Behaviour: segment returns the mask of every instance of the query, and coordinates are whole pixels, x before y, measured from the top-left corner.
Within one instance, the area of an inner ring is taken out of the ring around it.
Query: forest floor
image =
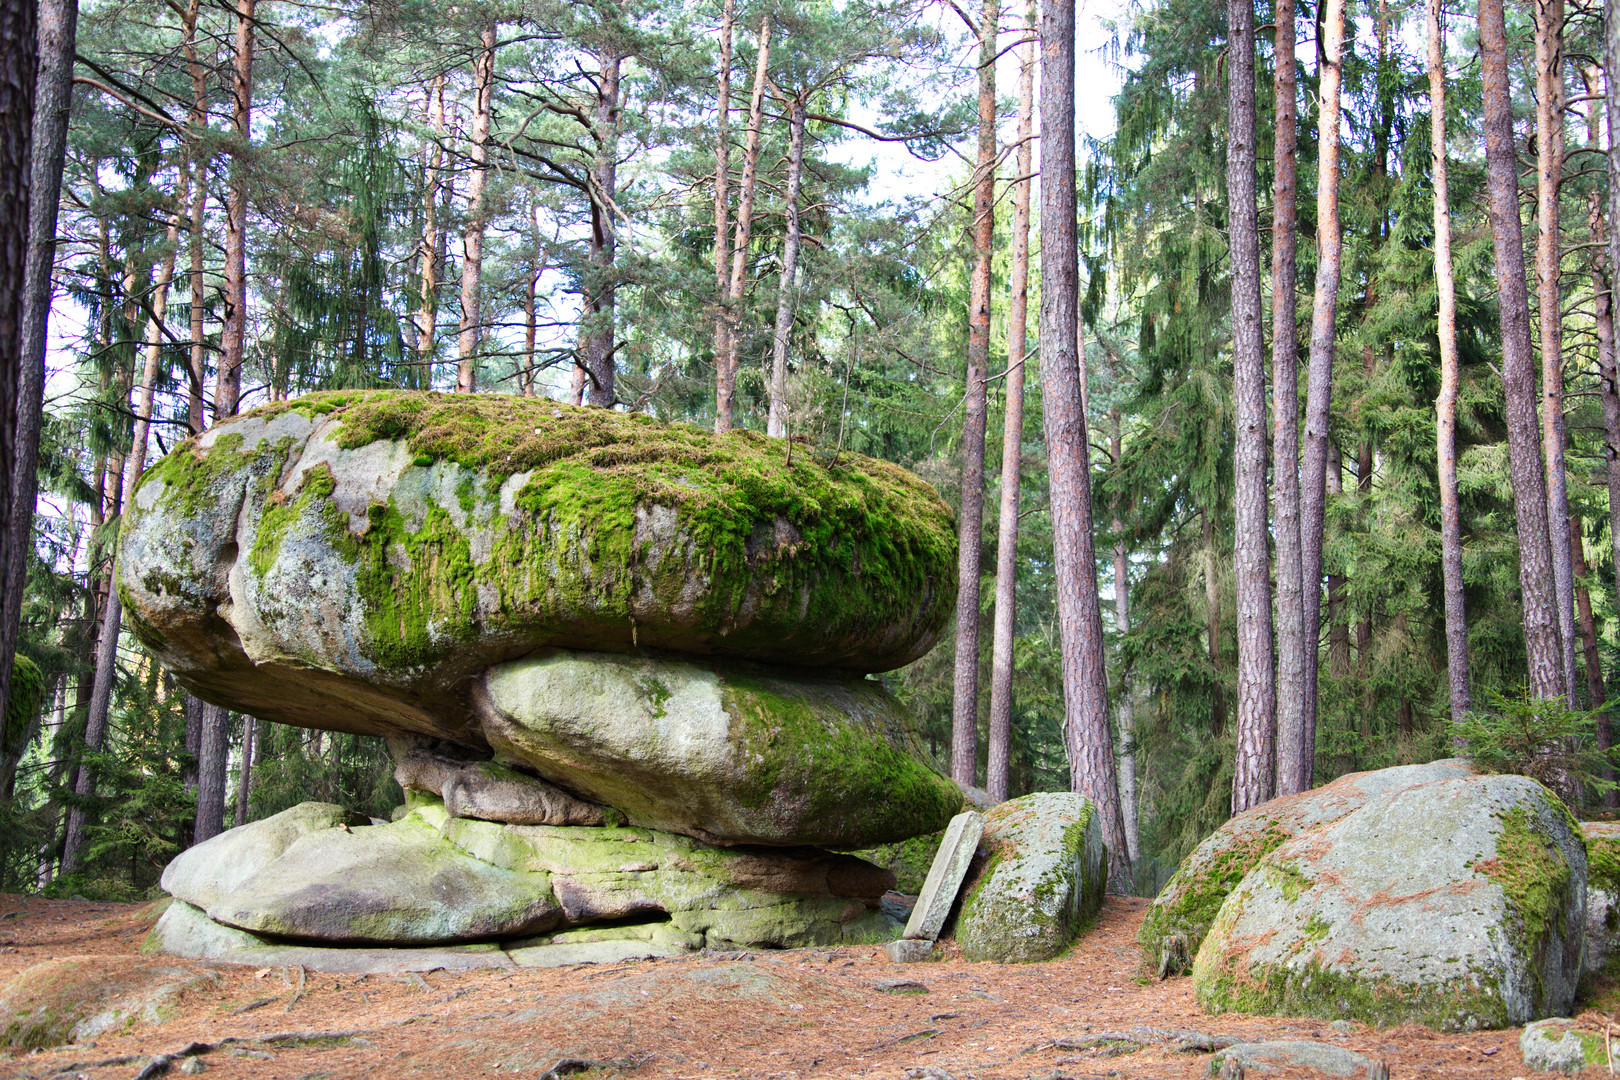
[[[203,988],[187,990],[162,1024],[104,1033],[91,1042],[34,1052],[0,1052],[0,1076],[131,1080],[152,1056],[207,1042],[206,1072],[226,1080],[345,1080],[361,1076],[450,1078],[521,1075],[534,1079],[566,1057],[607,1064],[583,1076],[641,1078],[840,1078],[948,1075],[959,1080],[1119,1077],[1187,1080],[1208,1075],[1211,1056],[1154,1044],[1115,1058],[1084,1046],[1088,1036],[1145,1025],[1253,1040],[1314,1039],[1387,1060],[1392,1078],[1525,1076],[1516,1030],[1447,1035],[1413,1025],[1380,1032],[1360,1025],[1343,1033],[1320,1021],[1203,1015],[1187,977],[1160,982],[1144,976],[1135,936],[1149,901],[1110,897],[1097,924],[1066,957],[1051,963],[1007,966],[966,962],[947,945],[943,960],[911,965],[892,964],[878,947],[817,948],[555,969],[392,976],[337,976],[140,957],[137,950],[152,918],[150,907],[0,896],[0,985],[32,964],[78,956],[105,978],[161,964],[218,972]],[[912,979],[928,991],[896,992],[879,984]],[[1318,1076],[1303,1071],[1270,1073],[1273,1078]]]

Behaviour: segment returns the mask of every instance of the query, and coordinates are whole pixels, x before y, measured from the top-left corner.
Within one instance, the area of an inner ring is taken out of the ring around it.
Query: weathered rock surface
[[[646,417],[513,397],[372,391],[312,395],[233,418],[180,445],[144,475],[121,529],[118,583],[132,629],[160,662],[201,697],[271,720],[371,734],[429,736],[482,746],[465,690],[483,668],[549,646],[710,654],[806,668],[880,672],[906,664],[931,649],[954,608],[956,541],[950,510],[929,486],[897,466],[845,453],[832,467],[798,455],[789,466],[779,444],[747,431],[719,435]]]
[[[159,953],[186,958],[214,958],[235,949],[256,948],[270,944],[265,938],[212,921],[202,910],[182,900],[174,899],[169,902],[142,944],[142,953]]]
[[[415,972],[448,971],[452,972],[514,968],[513,960],[496,944],[482,944],[402,948],[334,947],[283,944],[226,950],[213,958],[222,962],[259,968],[301,966],[313,972],[337,974],[401,974]]]
[[[910,917],[905,926],[904,938],[914,940],[937,940],[954,905],[962,884],[974,859],[984,827],[984,816],[976,811],[964,811],[949,822]]]
[[[967,960],[1024,963],[1052,959],[1068,947],[1084,924],[1096,916],[1106,892],[1108,861],[1100,824],[1092,802],[1081,794],[1047,791],[1004,802],[987,812],[980,846],[990,857],[979,879],[963,902],[955,934]]]
[[[1620,822],[1585,822],[1580,825],[1588,848],[1588,877],[1584,971],[1589,974],[1608,971],[1611,975],[1620,974],[1612,965],[1620,955]]]
[[[913,718],[881,684],[863,678],[788,678],[767,669],[600,653],[549,650],[493,668],[477,684],[482,730],[497,755],[624,813],[634,825],[730,843],[813,844],[847,847],[897,840],[942,828],[961,805],[961,790],[922,761]]]
[[[572,825],[599,826],[624,823],[618,811],[585,801],[545,781],[492,761],[463,761],[407,744],[402,740],[391,740],[390,748],[396,758],[395,779],[405,790],[424,792],[441,798],[449,815],[522,825]]]
[[[1218,1051],[1210,1062],[1209,1076],[1220,1077],[1228,1060],[1248,1071],[1263,1075],[1278,1073],[1289,1076],[1298,1075],[1301,1070],[1311,1070],[1331,1077],[1352,1078],[1356,1080],[1388,1080],[1388,1069],[1381,1060],[1341,1047],[1304,1040],[1283,1040],[1265,1042],[1239,1043]]]
[[[210,919],[258,934],[335,943],[437,944],[539,933],[557,925],[563,916],[547,875],[503,869],[469,856],[446,840],[415,813],[389,825],[331,829],[306,835],[293,843],[282,856],[206,907]]]
[[[299,837],[348,825],[364,825],[369,820],[334,804],[305,802],[272,816],[219,834],[178,854],[165,868],[159,884],[168,893],[205,910],[285,852]]]
[[[1150,964],[1168,974],[1187,970],[1226,896],[1267,853],[1291,838],[1339,820],[1381,793],[1474,774],[1472,768],[1458,758],[1434,762],[1345,775],[1322,787],[1272,800],[1232,818],[1189,854],[1156,899],[1139,931],[1139,941]]]
[[[1554,1018],[1540,1021],[1526,1026],[1520,1037],[1519,1045],[1526,1067],[1534,1070],[1571,1073],[1579,1072],[1588,1066],[1605,1067],[1609,1061],[1602,1034],[1581,1028],[1575,1021]]]
[[[674,930],[703,937],[709,947],[752,946],[792,947],[843,942],[880,941],[893,936],[898,924],[879,910],[879,899],[893,883],[892,874],[853,857],[810,849],[712,847],[685,837],[636,828],[608,829],[503,826],[463,819],[446,819],[441,826],[444,836],[463,850],[500,867],[551,874],[552,886],[568,925],[615,920],[668,918]]]
[[[1198,1000],[1207,1010],[1356,1019],[1380,1026],[1412,1021],[1449,1031],[1504,1027],[1569,1012],[1580,973],[1587,870],[1585,847],[1574,823],[1554,794],[1525,777],[1493,775],[1442,781],[1384,793],[1336,822],[1290,840],[1266,855],[1224,902],[1195,960],[1194,977]]]
[[[881,941],[894,936],[901,924],[880,909],[880,898],[893,883],[893,874],[854,857],[810,848],[713,847],[684,836],[633,828],[518,826],[449,817],[441,803],[418,795],[418,806],[394,824],[313,832],[262,863],[241,883],[226,891],[200,871],[182,878],[191,896],[218,895],[206,915],[177,899],[149,936],[153,947],[183,955],[268,964],[266,949],[315,948],[304,965],[319,970],[387,970],[387,950],[337,949],[324,951],[380,954],[345,968],[341,957],[326,957],[321,947],[338,943],[404,945],[501,941],[515,950],[633,939],[650,948],[775,947]],[[506,963],[498,958],[465,959],[464,967]]]
[[[98,955],[53,959],[25,969],[0,988],[0,1046],[24,1050],[84,1042],[107,1032],[163,1023],[178,1011],[182,998],[189,993],[208,993],[221,982],[218,971],[205,966],[168,964],[141,957]]]

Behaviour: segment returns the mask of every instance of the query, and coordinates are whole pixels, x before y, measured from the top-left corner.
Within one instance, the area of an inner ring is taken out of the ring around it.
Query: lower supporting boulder
[[[700,948],[765,948],[882,941],[895,936],[900,923],[881,909],[880,898],[895,883],[892,873],[854,857],[812,848],[733,848],[712,846],[688,837],[639,828],[511,825],[451,816],[439,801],[417,795],[414,808],[394,823],[354,827],[336,823],[295,833],[279,817],[309,825],[313,816],[304,806],[221,835],[182,854],[166,878],[176,899],[150,935],[148,950],[256,964],[297,963],[321,971],[411,970],[412,954],[436,953],[432,966],[456,968],[580,962],[675,954]],[[229,868],[229,880],[218,879],[211,867]],[[399,950],[393,961],[373,954]]]

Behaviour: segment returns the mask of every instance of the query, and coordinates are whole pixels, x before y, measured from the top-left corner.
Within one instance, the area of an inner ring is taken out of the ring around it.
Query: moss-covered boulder
[[[205,912],[214,921],[263,936],[337,943],[440,944],[539,933],[556,927],[563,917],[547,875],[503,869],[476,859],[447,841],[416,813],[388,825],[326,829],[300,837],[278,858],[209,905]]]
[[[1588,878],[1584,969],[1588,974],[1604,973],[1612,977],[1620,976],[1620,822],[1582,822],[1581,827],[1587,848],[1589,874]]]
[[[300,837],[349,825],[367,825],[370,820],[333,803],[305,802],[271,816],[226,831],[181,852],[165,867],[159,883],[165,892],[199,908],[206,909],[284,854]]]
[[[880,683],[859,677],[788,677],[782,670],[611,654],[550,650],[491,669],[477,684],[481,728],[497,756],[624,813],[632,824],[724,843],[814,844],[845,848],[902,839],[941,828],[961,806],[961,790],[923,761],[912,715]]]
[[[989,859],[963,903],[955,934],[967,960],[1024,963],[1052,959],[1067,949],[1084,925],[1095,917],[1106,892],[1109,859],[1093,801],[1074,793],[1036,793],[1001,803],[987,811],[980,846]]]
[[[1224,902],[1196,958],[1193,975],[1198,1002],[1208,1011],[1356,1019],[1382,1027],[1412,1021],[1449,1031],[1509,1027],[1570,1011],[1580,974],[1588,863],[1579,828],[1553,793],[1526,777],[1493,775],[1442,781],[1382,794],[1341,820],[1286,842],[1263,858]]]
[[[1605,1031],[1584,1027],[1574,1020],[1555,1018],[1536,1022],[1526,1026],[1519,1039],[1519,1046],[1526,1068],[1546,1072],[1580,1073],[1587,1068],[1603,1069],[1606,1075],[1609,1056]]]
[[[1179,974],[1189,969],[1204,937],[1228,894],[1265,855],[1293,837],[1341,819],[1379,794],[1428,783],[1472,775],[1473,770],[1459,758],[1346,775],[1311,791],[1274,799],[1231,818],[1186,857],[1155,900],[1139,932],[1139,942],[1149,963],[1163,974]]]
[[[182,878],[192,895],[218,895],[206,914],[180,900],[172,903],[147,941],[152,948],[174,954],[261,963],[269,946],[288,941],[350,946],[381,945],[420,949],[435,943],[480,942],[513,950],[574,940],[564,930],[639,927],[629,937],[699,947],[787,947],[885,940],[900,926],[881,911],[879,899],[895,883],[892,873],[854,857],[809,847],[714,847],[689,837],[630,827],[516,826],[450,816],[440,801],[419,795],[415,808],[394,824],[313,831],[264,861],[248,879],[229,888],[198,871]],[[320,970],[350,970],[341,956],[322,956]],[[412,970],[410,956],[399,957],[400,970]],[[361,966],[384,962],[373,956]]]
[[[372,391],[319,394],[254,410],[186,441],[145,473],[121,536],[119,586],[133,631],[164,665],[198,695],[258,716],[301,725],[387,735],[416,733],[480,745],[466,697],[468,680],[485,667],[548,646],[627,651],[648,648],[860,673],[900,667],[930,650],[954,608],[956,545],[952,514],[931,487],[897,466],[847,453],[829,464],[747,431],[720,435],[647,417],[514,397]]]

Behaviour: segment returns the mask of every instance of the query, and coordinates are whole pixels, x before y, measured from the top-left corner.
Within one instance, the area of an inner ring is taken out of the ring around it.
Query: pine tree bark
[[[1502,341],[1502,372],[1519,556],[1522,615],[1531,690],[1539,699],[1564,698],[1565,687],[1545,484],[1537,420],[1535,375],[1518,199],[1517,166],[1513,128],[1508,46],[1502,0],[1480,0],[1478,7],[1479,42],[1482,61],[1487,204],[1492,233]]]
[[[713,327],[713,352],[717,375],[717,408],[722,388],[721,369],[728,355],[728,326],[727,307],[731,259],[729,244],[730,127],[729,120],[735,10],[734,0],[724,0],[720,29],[720,57],[718,74],[714,196],[714,233],[715,309]]]
[[[41,431],[45,376],[46,332],[51,300],[60,189],[72,95],[71,82],[78,0],[41,0],[37,7],[37,55],[28,156],[28,194],[25,230],[18,239],[25,243],[18,317],[15,423],[10,491],[9,537],[3,549],[3,590],[0,594],[0,716],[4,716],[18,641],[38,482],[36,469]],[[23,206],[10,208],[21,214]]]
[[[257,725],[257,719],[252,716],[244,716],[243,725],[242,746],[234,813],[234,826],[239,827],[247,823],[248,817],[248,806],[252,789],[252,771],[255,761]]]
[[[1274,794],[1276,763],[1276,726],[1266,484],[1266,438],[1265,371],[1261,324],[1258,218],[1256,184],[1255,28],[1252,0],[1228,0],[1228,120],[1227,181],[1231,261],[1234,388],[1236,410],[1234,564],[1238,637],[1237,739],[1232,804],[1234,814],[1266,801]]]
[[[176,261],[179,229],[189,207],[189,175],[184,172],[167,228],[163,261],[152,289],[144,352],[144,363],[137,398],[131,448],[122,463],[119,506],[130,504],[145,463],[155,387],[162,366],[164,337],[163,328]],[[121,627],[121,601],[116,587],[111,587],[105,604],[97,651],[83,747],[89,753],[99,752],[104,746],[117,663],[117,648]],[[69,811],[61,872],[70,873],[77,869],[90,818],[87,808],[78,805]],[[81,762],[74,786],[75,794],[87,798],[95,791],[95,769]]]
[[[1537,82],[1537,266],[1540,342],[1542,358],[1542,449],[1545,466],[1550,544],[1565,696],[1571,709],[1577,706],[1577,676],[1573,570],[1568,531],[1561,525],[1569,519],[1565,459],[1566,429],[1564,403],[1560,269],[1559,201],[1561,193],[1564,147],[1563,27],[1564,7],[1562,0],[1534,0]]]
[[[1207,506],[1197,512],[1203,522],[1204,600],[1204,650],[1209,657],[1209,665],[1215,676],[1215,697],[1210,703],[1209,731],[1217,736],[1226,730],[1226,677],[1222,674],[1221,655],[1221,591],[1219,554],[1215,549],[1215,513]]]
[[[788,417],[786,396],[788,347],[795,312],[796,278],[801,240],[799,205],[802,179],[808,90],[794,96],[787,102],[789,113],[789,155],[785,202],[785,227],[781,273],[773,338],[773,357],[767,420],[767,436],[777,438],[786,438]]]
[[[201,714],[196,818],[194,828],[194,843],[202,843],[223,831],[227,783],[229,721],[230,710],[210,703],[204,703]]]
[[[615,404],[616,338],[616,253],[617,227],[614,221],[615,206],[613,202],[617,188],[618,138],[621,103],[621,70],[623,57],[615,51],[618,46],[608,45],[598,57],[598,92],[592,115],[592,136],[596,146],[591,172],[592,196],[590,200],[592,230],[589,248],[590,286],[587,295],[587,336],[584,350],[585,380],[583,403],[609,409]]]
[[[237,414],[247,325],[246,276],[247,190],[250,170],[253,73],[257,0],[236,0],[237,28],[232,73],[234,145],[231,150],[230,176],[225,203],[224,308],[222,320],[221,352],[216,378],[213,411],[214,420]]]
[[[1296,320],[1297,260],[1297,103],[1296,24],[1294,0],[1275,0],[1274,146],[1272,292],[1273,434],[1273,494],[1276,553],[1277,669],[1276,673],[1277,795],[1293,794],[1311,787],[1314,753],[1314,725],[1307,725],[1305,713],[1305,651],[1315,645],[1305,634],[1300,528],[1298,397],[1298,350]]]
[[[1121,808],[1128,850],[1133,864],[1139,859],[1140,849],[1136,748],[1134,738],[1134,705],[1132,688],[1122,671],[1116,691],[1115,727],[1120,746],[1119,761],[1119,779]],[[1128,547],[1124,538],[1124,523],[1120,516],[1124,498],[1116,493],[1110,529],[1116,538],[1113,550],[1113,581],[1116,631],[1122,639],[1130,630]],[[1122,419],[1120,410],[1114,408],[1111,412],[1110,453],[1116,465],[1122,458]]]
[[[995,167],[997,156],[995,65],[999,0],[985,0],[979,23],[978,153],[974,177],[973,239],[974,261],[970,282],[960,495],[958,585],[953,693],[952,778],[970,787],[975,783],[978,739],[979,602],[982,537],[985,439],[987,417],[991,263],[993,251]]]
[[[1038,19],[1035,0],[1026,0],[1023,30],[1026,39],[1022,47],[1012,229],[1009,318],[1009,366],[1005,384],[1004,421],[992,653],[992,671],[986,787],[993,800],[1002,801],[1009,797],[1010,779],[1013,655],[1016,613],[1017,548],[1019,525],[1024,393],[1028,352],[1027,319],[1030,217],[1032,196],[1034,84]]]
[[[484,195],[487,181],[494,75],[494,58],[497,45],[497,24],[491,20],[481,29],[479,50],[474,67],[474,104],[468,149],[469,166],[466,190],[467,216],[463,233],[463,255],[460,277],[460,312],[458,332],[457,392],[470,394],[476,390],[477,361],[482,333],[481,273],[488,212]]]
[[[1329,430],[1336,321],[1340,280],[1341,234],[1339,215],[1339,171],[1344,0],[1324,0],[1319,25],[1318,65],[1319,79],[1317,217],[1317,264],[1309,357],[1301,495],[1301,554],[1305,641],[1316,642],[1320,634],[1325,512],[1330,445]],[[1304,706],[1305,728],[1313,745],[1317,720],[1319,656],[1315,648],[1305,649]]]
[[[1444,23],[1440,0],[1428,0],[1428,69],[1430,93],[1434,238],[1434,269],[1438,295],[1438,333],[1442,376],[1436,404],[1438,480],[1441,510],[1441,536],[1450,705],[1453,724],[1460,724],[1471,707],[1467,625],[1457,480],[1456,423],[1460,365],[1456,337],[1455,284],[1451,253],[1447,150],[1444,45]]]
[[[432,363],[436,348],[438,270],[443,228],[438,217],[444,149],[445,116],[444,97],[446,78],[442,72],[433,79],[427,91],[424,110],[429,132],[429,145],[424,148],[423,197],[423,226],[419,254],[419,293],[416,346],[418,365],[418,384],[429,388],[432,384]]]
[[[1039,335],[1062,674],[1065,705],[1065,738],[1073,790],[1094,801],[1110,858],[1110,879],[1116,891],[1132,891],[1134,883],[1119,801],[1114,749],[1109,725],[1107,683],[1093,534],[1088,436],[1080,384],[1077,331],[1079,294],[1075,168],[1075,8],[1068,0],[1046,0],[1041,11],[1041,270]]]
[[[745,136],[743,172],[740,180],[737,212],[731,249],[731,265],[722,310],[726,325],[724,331],[724,355],[716,358],[716,432],[730,431],[734,421],[735,387],[738,364],[737,337],[740,308],[746,284],[747,258],[750,244],[765,94],[770,51],[771,17],[768,11],[762,18],[759,33],[747,131]]]
[[[38,69],[37,5],[31,0],[0,6],[0,483],[0,571],[10,576],[14,538],[14,487],[18,456],[18,419],[22,373],[28,361],[22,352],[24,321],[28,314],[27,287],[30,241],[29,203]],[[9,585],[0,580],[0,595],[9,595]]]

